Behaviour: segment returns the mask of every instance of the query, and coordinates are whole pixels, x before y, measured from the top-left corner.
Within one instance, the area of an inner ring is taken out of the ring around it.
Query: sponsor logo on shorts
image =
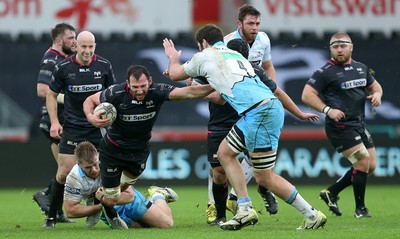
[[[75,142],[68,140],[67,143],[67,145],[77,146],[78,144],[79,143]]]
[[[359,87],[365,87],[367,82],[365,78],[361,79],[357,79],[341,83],[341,89],[349,89]]]
[[[141,121],[145,121],[153,118],[156,114],[156,112],[150,112],[152,113],[145,114],[127,115],[121,115],[121,119],[124,121],[130,122]]]
[[[101,90],[102,89],[102,85],[100,84],[92,84],[88,85],[70,85],[68,86],[68,90],[71,92],[77,93],[92,92],[96,92]]]

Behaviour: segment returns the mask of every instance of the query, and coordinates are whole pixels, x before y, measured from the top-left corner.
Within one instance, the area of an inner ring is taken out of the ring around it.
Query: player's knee
[[[368,151],[364,145],[362,144],[359,149],[355,150],[348,158],[349,161],[353,164],[360,161],[368,158],[368,161],[370,156]]]
[[[267,186],[272,183],[274,179],[273,177],[275,174],[273,170],[273,168],[269,168],[271,169],[260,170],[254,171],[254,178],[257,184],[261,185],[265,187],[269,187]]]
[[[374,172],[376,168],[376,162],[377,161],[373,160],[370,159],[368,174],[371,175],[373,172],[374,174]]]

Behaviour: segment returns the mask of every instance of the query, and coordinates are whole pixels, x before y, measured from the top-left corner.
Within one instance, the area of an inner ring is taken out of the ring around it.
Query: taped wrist
[[[330,107],[326,105],[326,106],[323,107],[322,112],[323,113],[326,115],[328,115],[328,113],[331,109],[331,107]]]

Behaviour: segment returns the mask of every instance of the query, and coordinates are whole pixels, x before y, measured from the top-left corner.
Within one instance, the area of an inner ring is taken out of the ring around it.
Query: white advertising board
[[[64,0],[0,0],[0,32],[9,32],[14,35],[20,32],[32,32],[37,34],[49,31],[56,24],[60,22],[67,22],[81,30],[88,30],[105,34],[112,32],[124,32],[128,34],[137,31],[144,31],[150,34],[157,32],[168,32],[173,34],[179,31],[188,31],[192,29],[192,6],[190,1],[174,0]]]
[[[250,3],[256,7],[261,13],[261,22],[262,28],[274,33],[282,31],[291,31],[298,34],[303,31],[314,31],[319,34],[325,31],[359,31],[364,34],[371,31],[377,30],[382,31],[388,34],[393,30],[400,30],[400,1],[396,0],[251,0]]]

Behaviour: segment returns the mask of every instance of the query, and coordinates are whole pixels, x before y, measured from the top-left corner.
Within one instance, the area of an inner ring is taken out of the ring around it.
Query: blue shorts
[[[271,99],[270,101],[251,110],[243,115],[236,124],[236,125],[244,135],[244,137],[246,148],[249,152],[264,152],[273,150],[277,150],[278,144],[279,139],[284,122],[284,109],[281,103],[278,99]]]
[[[115,206],[115,208],[117,211],[122,220],[124,220],[127,225],[130,226],[132,222],[132,221],[136,221],[140,220],[151,206],[152,204],[142,193],[135,189],[134,190],[134,198],[133,202],[127,204]],[[105,217],[103,211],[100,218],[100,219],[108,225],[108,223]]]

